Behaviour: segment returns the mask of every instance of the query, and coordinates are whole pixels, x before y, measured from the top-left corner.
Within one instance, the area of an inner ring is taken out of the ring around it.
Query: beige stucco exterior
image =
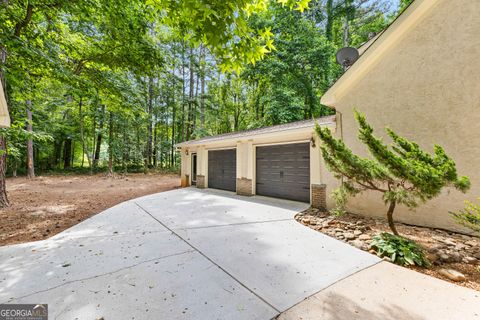
[[[192,155],[197,154],[197,175],[201,175],[205,177],[205,187],[208,187],[208,150],[231,149],[236,148],[237,160],[236,162],[237,166],[236,173],[237,179],[248,179],[252,181],[252,194],[255,194],[255,151],[258,146],[304,142],[310,142],[310,184],[321,184],[323,171],[325,170],[320,168],[321,156],[318,146],[318,141],[314,132],[313,122],[309,127],[259,134],[254,133],[250,135],[246,134],[240,138],[227,138],[219,140],[202,143],[195,143],[187,145],[179,144],[179,149],[181,153],[181,172],[182,186],[187,186],[191,184],[192,174]],[[335,131],[335,121],[321,124],[323,126],[328,126],[331,130]],[[316,143],[311,143],[312,137]]]
[[[470,176],[472,189],[466,194],[454,190],[446,191],[438,198],[428,202],[413,212],[404,207],[397,208],[396,219],[409,223],[458,230],[457,226],[448,213],[462,208],[465,200],[474,200],[480,196],[480,1],[464,0],[416,0],[394,24],[384,32],[362,56],[322,98],[322,103],[337,109],[337,136],[342,136],[346,144],[359,154],[367,154],[364,147],[357,139],[357,128],[352,111],[354,107],[365,114],[378,135],[386,136],[382,128],[388,126],[401,135],[414,140],[428,150],[432,150],[435,143],[443,146],[448,154],[456,161],[459,174]],[[384,216],[386,209],[379,195],[374,193],[365,193],[350,200],[348,206],[351,211],[365,215]],[[339,184],[328,172],[323,179],[329,192]]]
[[[0,128],[9,127],[10,127],[10,119],[7,104],[4,93],[4,92],[1,80],[0,83]]]

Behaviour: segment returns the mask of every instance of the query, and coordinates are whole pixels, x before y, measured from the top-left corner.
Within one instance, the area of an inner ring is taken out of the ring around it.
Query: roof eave
[[[200,141],[184,142],[176,144],[175,145],[176,148],[189,147],[203,145],[210,144],[222,141],[223,142],[233,142],[241,140],[245,140],[253,138],[257,136],[262,136],[272,134],[289,132],[302,131],[312,130],[317,122],[314,122],[310,125],[298,128],[289,128],[276,131],[273,131],[257,133],[248,134],[243,136],[239,136],[225,137],[224,139],[220,139]],[[328,122],[320,123],[321,126],[335,125],[335,121],[333,120]]]
[[[326,106],[335,107],[338,102],[356,82],[364,76],[370,69],[392,46],[396,44],[400,37],[413,27],[429,11],[440,1],[434,0],[415,0],[387,29],[382,32],[380,36],[376,39],[360,57],[334,84],[321,98],[321,103]]]

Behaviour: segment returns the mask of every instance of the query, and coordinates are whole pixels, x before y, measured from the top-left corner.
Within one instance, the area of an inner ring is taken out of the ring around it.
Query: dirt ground
[[[11,206],[5,209],[0,210],[0,246],[31,241],[46,239],[108,208],[126,200],[176,188],[180,186],[180,179],[178,175],[162,174],[130,174],[121,177],[109,178],[102,174],[90,176],[86,175],[60,176],[41,176],[30,181],[25,178],[7,178],[7,189]]]

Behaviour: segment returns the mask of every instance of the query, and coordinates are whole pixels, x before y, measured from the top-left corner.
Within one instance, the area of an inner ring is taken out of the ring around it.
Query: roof
[[[314,119],[299,121],[283,124],[278,125],[270,126],[247,130],[228,133],[205,137],[176,144],[177,147],[196,145],[203,144],[216,141],[233,139],[244,138],[252,137],[258,135],[299,129],[308,128],[313,128],[316,123],[321,124],[335,124],[335,115],[332,116],[327,116]]]
[[[1,81],[0,82],[0,128],[9,127],[10,127],[10,119],[7,104],[4,93],[3,87]]]
[[[361,54],[358,60],[349,68],[345,72],[321,98],[321,103],[327,106],[334,107],[337,103],[348,91],[356,83],[374,66],[376,62],[384,56],[386,52],[401,40],[401,37],[415,26],[417,22],[439,2],[438,0],[415,0],[382,32],[362,46],[359,50]]]

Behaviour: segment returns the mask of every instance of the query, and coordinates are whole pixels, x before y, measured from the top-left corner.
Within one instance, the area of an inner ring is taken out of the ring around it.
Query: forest
[[[386,27],[412,0],[247,0],[212,1],[195,0],[6,0],[0,3],[0,76],[8,103],[12,125],[0,132],[0,195],[5,189],[5,176],[26,175],[32,179],[36,174],[54,171],[117,172],[159,170],[176,171],[180,163],[175,148],[176,143],[204,136],[283,123],[331,114],[333,111],[320,104],[320,97],[344,71],[335,61],[336,50],[346,46],[358,47]],[[9,202],[3,195],[0,204],[4,205]]]

